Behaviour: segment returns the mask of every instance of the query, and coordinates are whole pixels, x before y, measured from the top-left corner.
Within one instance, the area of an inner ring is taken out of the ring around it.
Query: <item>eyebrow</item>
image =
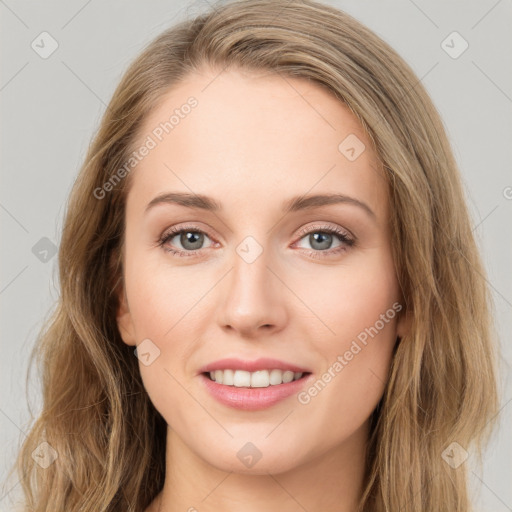
[[[283,211],[287,213],[317,208],[323,206],[335,204],[349,204],[357,206],[363,209],[371,218],[376,219],[376,216],[372,209],[365,203],[355,198],[341,194],[318,194],[314,195],[295,196],[283,203]],[[178,192],[171,192],[161,194],[152,199],[145,208],[146,213],[155,206],[163,204],[175,204],[190,208],[201,209],[207,211],[218,212],[222,210],[221,204],[211,197],[199,194],[193,194]]]

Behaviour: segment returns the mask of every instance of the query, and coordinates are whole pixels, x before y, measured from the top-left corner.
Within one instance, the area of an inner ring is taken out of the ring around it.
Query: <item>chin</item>
[[[265,436],[252,436],[247,431],[244,435],[231,437],[223,446],[219,441],[218,437],[214,440],[208,440],[204,438],[206,444],[200,447],[191,447],[199,457],[212,466],[222,471],[243,474],[265,475],[269,473],[274,474],[286,472],[305,462],[298,457],[299,446],[284,446],[280,439],[264,439]],[[250,441],[251,437],[255,441]]]
[[[207,461],[212,465],[218,469],[225,472],[232,472],[238,474],[242,474],[263,475],[284,473],[295,468],[299,465],[298,461],[294,458],[288,457],[284,457],[274,454],[265,456],[263,453],[261,458],[251,466],[245,464],[239,460],[237,456],[232,456],[220,461]]]

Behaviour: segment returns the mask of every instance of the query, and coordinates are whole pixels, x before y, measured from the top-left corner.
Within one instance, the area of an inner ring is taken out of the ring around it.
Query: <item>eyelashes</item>
[[[328,226],[315,226],[311,228],[305,228],[298,233],[298,240],[292,245],[295,245],[305,238],[309,236],[309,242],[318,243],[325,243],[326,237],[322,236],[320,241],[316,238],[311,239],[311,235],[327,235],[327,242],[332,241],[334,244],[335,239],[339,239],[340,245],[334,248],[320,249],[303,249],[308,255],[314,258],[324,258],[344,252],[355,245],[356,239],[347,232],[338,227]],[[193,257],[198,255],[202,251],[216,244],[215,243],[206,248],[202,247],[197,249],[175,249],[167,243],[180,234],[180,244],[186,243],[190,243],[190,238],[182,235],[191,234],[197,235],[202,243],[205,237],[211,239],[207,232],[193,225],[191,226],[176,226],[165,231],[160,237],[157,244],[160,247],[166,252],[178,257]]]

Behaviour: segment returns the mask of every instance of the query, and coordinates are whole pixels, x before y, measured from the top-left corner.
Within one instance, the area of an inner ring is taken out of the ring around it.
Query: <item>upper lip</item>
[[[260,358],[252,361],[233,358],[226,358],[208,364],[200,369],[199,373],[203,373],[218,370],[232,369],[253,372],[260,370],[280,369],[286,371],[306,373],[310,371],[291,363],[271,358]]]

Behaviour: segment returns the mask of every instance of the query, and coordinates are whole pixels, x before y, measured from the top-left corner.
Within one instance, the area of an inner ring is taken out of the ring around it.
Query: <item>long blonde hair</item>
[[[390,46],[346,13],[310,0],[246,0],[217,5],[208,12],[170,28],[154,40],[129,67],[109,103],[70,196],[59,251],[60,296],[53,314],[40,334],[34,353],[42,370],[43,408],[22,445],[17,463],[27,511],[143,511],[164,486],[166,424],[146,394],[133,350],[122,342],[116,323],[117,295],[122,286],[121,250],[123,242],[125,200],[130,180],[120,180],[101,200],[93,192],[113,177],[132,152],[143,121],[167,91],[203,64],[220,71],[228,67],[279,73],[284,76],[306,78],[327,89],[350,108],[364,127],[384,168],[389,187],[394,258],[411,330],[397,343],[385,392],[372,416],[364,489],[359,510],[377,512],[469,512],[466,463],[453,469],[441,455],[452,442],[481,454],[497,411],[498,398],[495,335],[491,320],[491,301],[484,270],[472,232],[458,170],[441,119],[418,78]],[[33,461],[31,453],[45,440],[59,455],[45,470]]]

